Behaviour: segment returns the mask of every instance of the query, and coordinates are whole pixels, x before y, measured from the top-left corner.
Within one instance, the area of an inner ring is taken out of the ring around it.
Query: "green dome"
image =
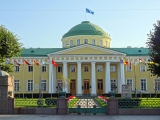
[[[95,35],[104,36],[108,37],[108,35],[103,29],[96,25],[91,23],[92,22],[86,21],[84,21],[79,24],[70,29],[66,34],[64,34],[62,38],[69,37],[69,36],[84,35]]]

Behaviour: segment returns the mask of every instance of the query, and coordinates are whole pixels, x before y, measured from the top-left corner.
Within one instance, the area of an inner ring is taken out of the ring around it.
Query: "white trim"
[[[132,72],[132,65],[131,68],[130,70],[130,65],[126,65],[126,72]],[[130,71],[127,71],[127,67],[129,67]]]
[[[27,82],[26,87],[26,92],[34,92],[34,80],[32,79],[27,79],[26,82]],[[33,80],[33,86],[32,91],[28,91],[28,80]],[[40,87],[40,86],[39,85],[39,87]]]
[[[119,52],[107,49],[108,48],[104,48],[96,46],[95,46],[88,44],[84,44],[79,46],[73,47],[66,49],[56,52],[48,54],[48,56],[56,54],[60,54],[71,51],[75,50],[86,47],[93,48],[99,50],[106,51],[104,52],[109,52],[113,54],[119,54],[125,56],[126,56],[126,54]]]
[[[146,65],[142,64],[140,65],[139,63],[140,67],[140,72],[146,72],[147,70],[146,69]],[[145,66],[145,71],[143,71],[141,70],[141,66]]]
[[[126,85],[127,83],[127,79],[131,79],[132,81],[132,91],[135,87],[134,86],[136,85],[133,85],[133,78],[126,78]]]

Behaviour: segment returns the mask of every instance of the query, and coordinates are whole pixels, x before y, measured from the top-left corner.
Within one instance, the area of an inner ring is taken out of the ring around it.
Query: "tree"
[[[5,63],[7,58],[8,59],[9,59],[13,57],[17,57],[21,54],[22,50],[22,43],[19,43],[19,39],[16,34],[15,34],[7,29],[5,26],[1,25],[0,28],[0,70],[3,70],[7,72],[13,72],[13,64],[7,64]]]
[[[148,35],[148,39],[146,43],[149,49],[149,53],[148,53],[150,57],[150,60],[148,65],[149,69],[147,70],[151,71],[151,73],[155,76],[160,77],[160,21],[158,21],[157,24],[152,25],[154,26],[154,29],[152,31],[151,30],[149,34],[146,35]]]
[[[69,78],[62,74],[60,74],[60,79],[61,77],[63,90],[64,92],[65,90],[68,86],[68,85],[70,82],[70,78]]]

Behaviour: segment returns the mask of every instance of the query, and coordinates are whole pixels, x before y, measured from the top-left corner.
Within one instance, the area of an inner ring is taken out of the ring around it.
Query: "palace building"
[[[15,93],[37,93],[41,92],[46,93],[56,93],[62,91],[64,84],[62,79],[62,75],[69,80],[63,89],[68,93],[77,94],[79,95],[84,94],[98,94],[107,93],[110,91],[114,91],[117,93],[122,93],[122,84],[129,84],[132,86],[132,90],[136,90],[147,93],[153,93],[160,90],[160,79],[156,78],[155,76],[151,76],[150,71],[147,71],[148,66],[147,64],[149,59],[148,52],[149,52],[148,48],[134,48],[130,47],[122,48],[113,48],[110,46],[111,38],[109,34],[105,32],[102,28],[88,21],[84,21],[79,24],[72,27],[69,31],[64,34],[61,40],[62,44],[62,48],[24,48],[22,53],[20,57],[10,59],[10,62],[14,62],[16,64],[15,68],[15,72],[9,74],[14,76]],[[33,64],[33,60],[34,60],[41,65]],[[56,66],[52,65],[53,60],[58,65]],[[23,63],[25,59],[28,63],[28,65]]]

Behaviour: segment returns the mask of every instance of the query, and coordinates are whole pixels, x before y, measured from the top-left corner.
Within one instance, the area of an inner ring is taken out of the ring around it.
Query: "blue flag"
[[[86,8],[86,13],[90,13],[90,14],[94,15],[94,12]]]

